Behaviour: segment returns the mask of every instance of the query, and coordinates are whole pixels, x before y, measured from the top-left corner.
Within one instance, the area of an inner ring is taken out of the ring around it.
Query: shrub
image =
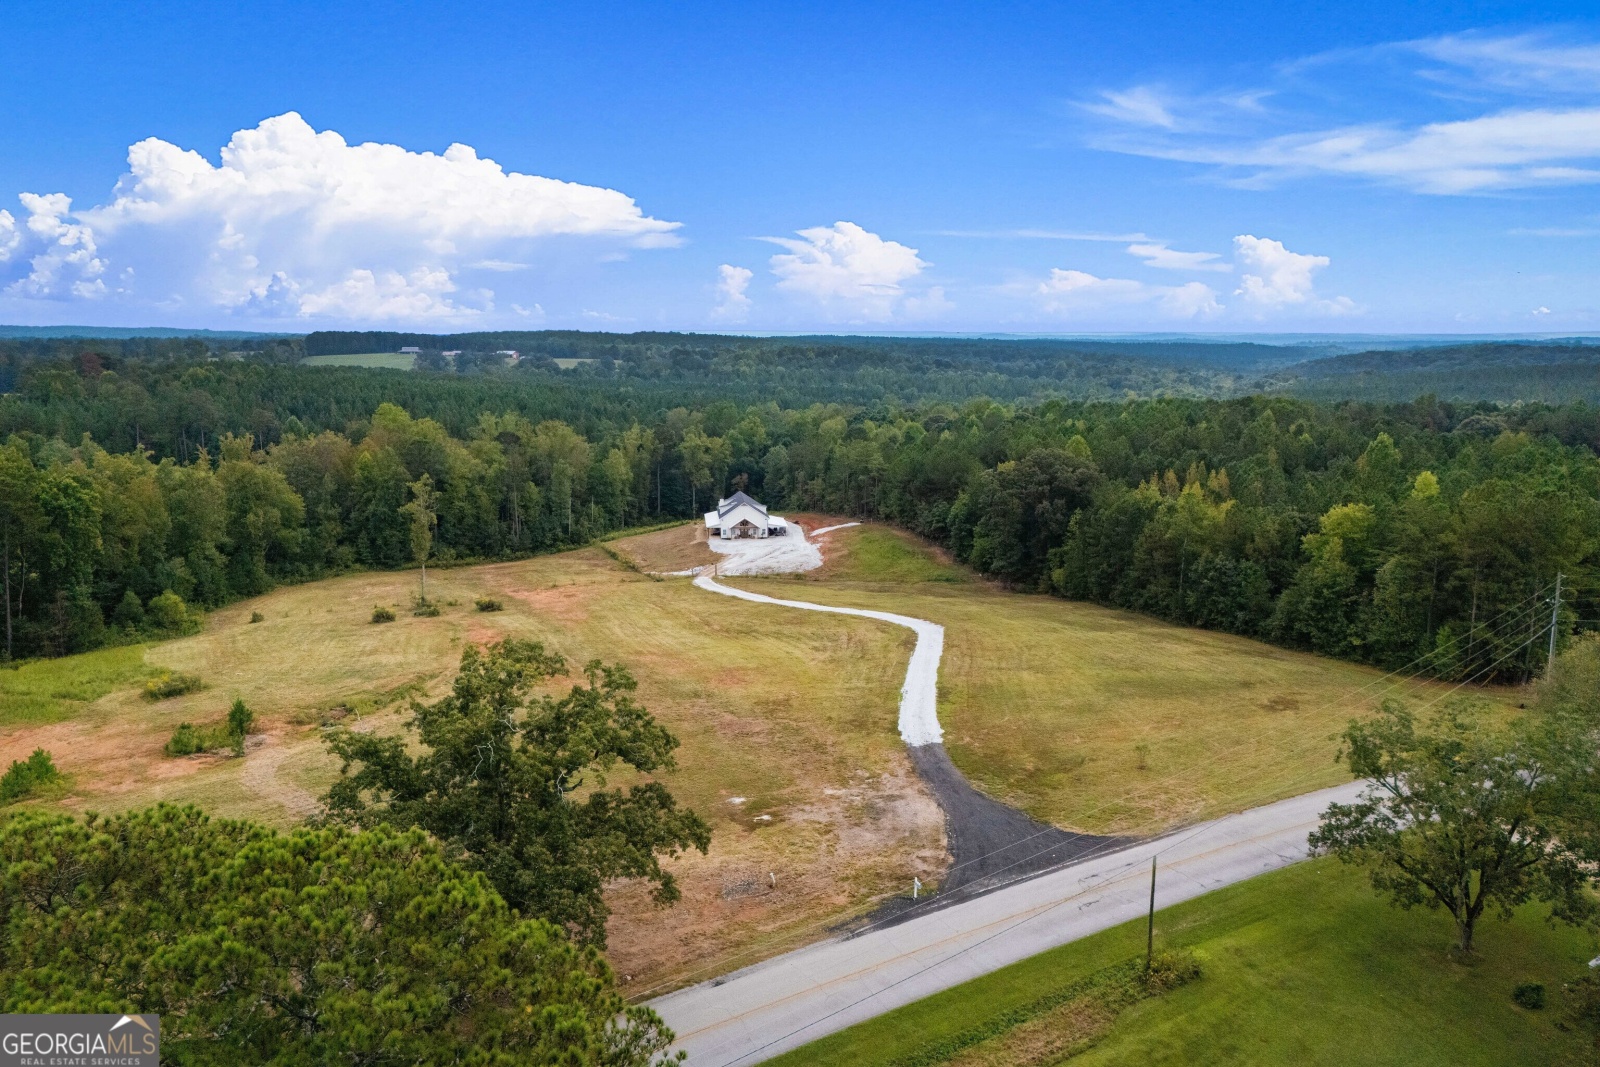
[[[34,793],[39,787],[58,780],[60,776],[49,753],[41,748],[35,750],[26,761],[13,761],[4,775],[0,777],[0,804],[8,804]]]
[[[241,699],[235,699],[230,709],[228,717],[228,730],[230,735],[241,737],[249,733],[254,721],[254,714],[244,703]]]
[[[371,622],[375,624],[384,623],[393,623],[396,619],[396,614],[392,609],[382,606],[374,607],[371,618]]]
[[[478,611],[483,612],[494,612],[503,610],[504,605],[501,600],[490,598],[480,598],[474,601]]]
[[[248,622],[254,624],[264,621],[265,617],[260,611],[253,611]]]
[[[1156,951],[1152,958],[1149,971],[1146,977],[1146,984],[1150,992],[1159,994],[1179,987],[1201,976],[1201,965],[1193,953],[1186,949]]]
[[[152,598],[146,608],[146,621],[152,628],[170,634],[180,634],[192,632],[198,628],[198,620],[190,611],[182,598],[169,589]]]
[[[1524,982],[1517,985],[1512,992],[1512,998],[1515,1003],[1528,1010],[1542,1010],[1546,1004],[1546,991],[1543,984],[1536,982]]]
[[[196,675],[172,672],[165,672],[145,684],[143,695],[145,700],[158,701],[203,689],[203,681]]]
[[[162,749],[166,755],[175,757],[196,754],[206,750],[201,731],[188,722],[182,722]]]
[[[425,617],[436,617],[440,615],[440,609],[437,604],[429,602],[424,602],[415,608],[412,612],[414,616]]]

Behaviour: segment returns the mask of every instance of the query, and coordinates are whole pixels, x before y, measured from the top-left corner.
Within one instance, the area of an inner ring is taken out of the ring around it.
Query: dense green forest
[[[141,632],[185,626],[170,597],[201,607],[355,567],[400,567],[412,559],[405,504],[424,473],[439,493],[436,555],[446,560],[499,558],[576,545],[623,526],[691,516],[722,491],[744,487],[776,504],[890,520],[948,546],[963,562],[1020,588],[1081,598],[1395,668],[1423,657],[1437,671],[1513,678],[1533,668],[1541,654],[1507,618],[1531,621],[1529,602],[1564,574],[1565,630],[1592,625],[1600,528],[1600,410],[1586,406],[1454,404],[1427,397],[1405,404],[1320,403],[1283,396],[1003,402],[989,398],[854,402],[825,387],[802,403],[746,400],[696,368],[657,379],[525,369],[443,374],[294,367],[305,341],[269,340],[244,358],[217,358],[204,342],[136,339],[119,342],[13,341],[7,356],[15,390],[0,402],[0,557],[4,557],[6,652],[13,657],[73,651]]]

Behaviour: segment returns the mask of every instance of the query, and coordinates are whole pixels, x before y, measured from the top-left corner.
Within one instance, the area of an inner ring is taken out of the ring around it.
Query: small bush
[[[1546,1004],[1546,991],[1543,984],[1536,982],[1524,982],[1517,985],[1512,992],[1512,998],[1515,1003],[1528,1010],[1542,1010]]]
[[[371,622],[375,624],[384,623],[391,623],[396,621],[396,614],[392,609],[385,607],[379,606],[374,608],[371,618]]]
[[[145,700],[158,701],[200,690],[203,686],[203,682],[198,676],[184,673],[166,672],[147,682],[143,694]]]
[[[150,628],[169,634],[182,634],[191,633],[198,629],[199,621],[195,614],[191,612],[183,600],[171,590],[167,590],[150,600],[146,608],[145,619]]]
[[[231,736],[242,737],[250,732],[254,722],[253,712],[247,707],[241,699],[236,699],[231,706],[228,717],[228,729]]]
[[[265,617],[260,611],[253,611],[248,622],[254,624],[264,621]]]
[[[1151,993],[1158,994],[1177,988],[1201,976],[1201,965],[1193,953],[1186,949],[1157,951],[1153,956],[1146,980],[1147,987]]]
[[[33,793],[40,787],[58,780],[60,776],[49,753],[42,749],[36,749],[26,761],[13,761],[4,775],[0,777],[0,804],[9,804]]]
[[[188,722],[182,722],[162,749],[166,755],[175,757],[195,754],[207,750],[200,731]]]
[[[501,600],[490,598],[480,598],[474,601],[478,611],[483,612],[495,612],[503,610],[504,606]]]
[[[438,605],[430,602],[420,604],[412,612],[413,616],[426,617],[436,617],[440,615],[440,609]]]

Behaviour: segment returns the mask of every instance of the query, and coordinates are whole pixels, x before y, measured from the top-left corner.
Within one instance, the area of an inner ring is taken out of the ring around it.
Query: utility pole
[[[1153,959],[1153,931],[1154,909],[1156,886],[1156,877],[1157,857],[1152,855],[1151,880],[1147,933],[1147,957],[1145,971],[1146,978],[1151,974]]]
[[[1558,616],[1561,599],[1561,591],[1563,575],[1558,571],[1555,588],[1550,625],[1549,646],[1547,664],[1547,677],[1553,669],[1553,665],[1556,652],[1556,643],[1558,623]]]

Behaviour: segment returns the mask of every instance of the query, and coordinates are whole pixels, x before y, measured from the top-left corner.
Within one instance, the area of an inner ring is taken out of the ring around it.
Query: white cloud
[[[906,307],[906,283],[917,276],[928,264],[919,258],[917,250],[884,238],[850,222],[840,221],[829,227],[814,227],[798,231],[799,238],[765,238],[789,251],[771,256],[769,268],[778,279],[777,288],[812,298],[833,313],[860,320],[886,321]]]
[[[1535,316],[1542,316],[1552,314],[1549,308],[1545,306],[1540,306],[1532,311],[1531,314]]]
[[[1170,101],[1152,86],[1140,86],[1127,90],[1105,90],[1100,92],[1097,100],[1080,103],[1080,107],[1087,111],[1116,121],[1171,130],[1177,129],[1178,121],[1171,108]]]
[[[1192,320],[1212,318],[1222,311],[1214,290],[1198,281],[1178,286],[1157,286],[1130,279],[1103,278],[1078,270],[1052,269],[1048,278],[1037,285],[1035,292],[1043,309],[1050,314],[1066,315],[1114,312],[1132,309],[1152,309],[1165,318]]]
[[[1257,169],[1257,178],[1317,172],[1377,179],[1428,193],[1447,195],[1541,186],[1600,182],[1600,169],[1572,164],[1600,158],[1600,107],[1563,110],[1540,109],[1502,112],[1466,120],[1430,124],[1410,130],[1366,125],[1274,138],[1257,144],[1150,152],[1167,158]]]
[[[1468,71],[1480,84],[1484,81],[1506,88],[1561,93],[1588,92],[1600,88],[1600,45],[1588,43],[1556,43],[1546,34],[1528,33],[1502,37],[1472,34],[1449,35],[1412,42],[1409,46],[1418,53]]]
[[[22,195],[27,231],[8,254],[27,268],[8,290],[15,295],[67,299],[105,290],[101,277],[111,265],[137,268],[119,295],[138,303],[229,309],[248,314],[381,320],[469,317],[492,306],[492,292],[458,293],[454,278],[462,268],[509,272],[523,267],[515,253],[551,240],[606,241],[640,248],[676,244],[678,224],[651,218],[621,192],[509,171],[460,143],[439,154],[374,143],[350,145],[335,131],[316,131],[292,111],[235,134],[214,166],[203,155],[151,137],[129,148],[129,169],[106,204],[72,213],[67,197]],[[10,240],[0,222],[0,249]]]
[[[1600,45],[1525,33],[1515,36],[1456,35],[1334,52],[1282,65],[1269,78],[1277,89],[1182,97],[1150,88],[1102,93],[1102,102],[1083,107],[1115,124],[1094,134],[1092,143],[1106,150],[1213,166],[1237,185],[1258,186],[1295,177],[1331,175],[1375,181],[1430,194],[1455,195],[1600,182],[1600,107],[1593,104],[1600,87]],[[1303,117],[1333,107],[1365,109],[1369,115],[1307,123]],[[1269,110],[1262,102],[1280,95],[1294,101]],[[1420,112],[1439,118],[1420,122],[1410,117]]]
[[[1291,252],[1279,241],[1242,234],[1234,239],[1234,265],[1213,263],[1222,257],[1207,253],[1173,253],[1162,244],[1128,251],[1147,259],[1159,253],[1201,257],[1198,269],[1239,269],[1242,273],[1234,304],[1225,307],[1214,288],[1197,280],[1180,285],[1155,285],[1132,279],[1102,277],[1080,270],[1058,268],[1026,291],[1046,313],[1068,317],[1137,323],[1153,317],[1170,320],[1201,321],[1262,318],[1286,313],[1322,317],[1356,312],[1356,305],[1346,297],[1322,298],[1315,289],[1315,275],[1330,264],[1329,257]],[[1197,269],[1190,262],[1181,269]]]
[[[1147,266],[1160,269],[1187,271],[1205,271],[1228,272],[1233,268],[1221,260],[1220,254],[1205,252],[1185,252],[1172,249],[1161,243],[1135,243],[1126,248],[1129,253],[1143,260]]]
[[[753,272],[747,268],[723,263],[719,268],[719,279],[717,285],[718,303],[712,312],[712,317],[720,321],[739,322],[746,318],[753,302],[747,294],[748,286],[753,277]]]
[[[1261,310],[1272,310],[1300,306],[1326,314],[1344,314],[1356,309],[1346,296],[1325,300],[1316,297],[1314,275],[1331,263],[1329,257],[1292,252],[1279,241],[1240,234],[1234,240],[1236,259],[1243,273],[1234,295],[1241,296],[1246,304]]]
[[[22,241],[22,235],[17,229],[15,217],[8,210],[0,209],[0,264],[8,261],[16,250],[20,248]]]

